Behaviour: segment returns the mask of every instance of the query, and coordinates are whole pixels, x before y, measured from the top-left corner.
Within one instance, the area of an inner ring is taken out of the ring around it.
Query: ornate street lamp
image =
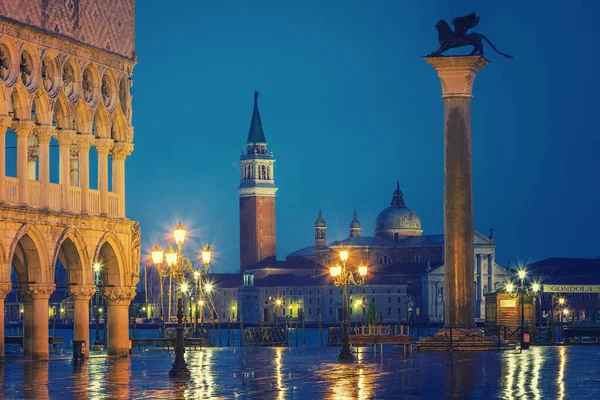
[[[521,310],[520,333],[520,337],[521,349],[524,345],[524,299],[526,294],[530,297],[537,296],[539,292],[541,287],[538,282],[533,282],[530,288],[526,286],[526,280],[527,274],[526,269],[522,268],[517,271],[517,275],[519,279],[519,285],[515,287],[515,286],[512,282],[506,283],[505,289],[508,294],[511,298],[516,298],[520,296]]]
[[[165,261],[168,268],[168,273],[178,282],[179,288],[177,292],[177,322],[175,352],[175,360],[169,373],[170,376],[177,377],[188,377],[190,372],[184,358],[185,348],[184,344],[183,307],[183,294],[189,287],[185,279],[186,272],[189,273],[200,272],[199,280],[202,274],[207,274],[210,264],[210,257],[208,257],[209,263],[205,262],[203,251],[203,263],[205,267],[205,272],[199,269],[195,269],[191,261],[187,258],[183,257],[182,252],[186,234],[186,230],[180,222],[172,232],[179,251],[175,251],[171,246],[165,254],[157,244],[152,252],[152,258],[158,270],[164,268]]]
[[[358,267],[358,278],[355,279],[353,272],[347,270],[347,263],[349,256],[348,250],[342,249],[339,254],[342,265],[338,265],[330,267],[330,274],[336,287],[343,286],[343,311],[342,334],[342,347],[338,357],[340,361],[353,361],[353,356],[350,349],[349,342],[349,304],[347,288],[348,285],[360,285],[364,284],[368,269],[366,266],[362,265]]]
[[[97,261],[93,266],[94,274],[94,278],[96,287],[95,300],[96,305],[95,322],[95,337],[93,345],[95,349],[102,349],[103,344],[100,335],[100,321],[99,323],[101,309],[99,303],[100,299],[99,298],[99,286],[101,282],[100,275],[101,270],[101,266]]]

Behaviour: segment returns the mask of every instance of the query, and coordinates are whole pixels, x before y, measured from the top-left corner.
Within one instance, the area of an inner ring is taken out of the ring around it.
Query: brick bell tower
[[[240,157],[241,179],[238,191],[240,198],[240,267],[242,273],[246,267],[251,266],[267,258],[276,256],[276,235],[275,194],[277,189],[274,183],[274,172],[273,168],[274,160],[272,151],[267,154],[267,144],[258,109],[258,92],[254,92],[254,108],[246,146],[246,153],[242,152]]]

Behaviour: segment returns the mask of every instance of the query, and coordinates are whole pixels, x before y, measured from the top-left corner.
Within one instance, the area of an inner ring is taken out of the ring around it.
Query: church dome
[[[398,183],[397,188],[393,195],[391,206],[380,212],[376,219],[375,230],[375,235],[387,238],[391,240],[396,240],[408,236],[420,236],[422,232],[420,217],[415,212],[405,205],[402,192],[400,190]]]

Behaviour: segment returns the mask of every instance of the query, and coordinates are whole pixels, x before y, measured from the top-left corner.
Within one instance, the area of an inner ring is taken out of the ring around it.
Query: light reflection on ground
[[[318,348],[297,349],[279,348],[212,348],[188,352],[186,356],[192,373],[191,379],[186,382],[169,379],[168,373],[173,357],[172,353],[158,350],[146,351],[128,358],[93,358],[78,366],[68,359],[58,359],[47,362],[24,361],[16,357],[8,357],[6,364],[0,364],[1,398],[13,399],[22,398],[124,399],[135,398],[156,399],[179,398],[200,399],[205,398],[318,399],[427,398],[501,398],[512,399],[579,398],[600,398],[600,376],[597,372],[598,347],[534,347],[526,352],[444,353],[413,353],[408,355],[387,353],[382,356],[367,352],[360,354],[355,364],[342,364],[335,362],[338,349]]]

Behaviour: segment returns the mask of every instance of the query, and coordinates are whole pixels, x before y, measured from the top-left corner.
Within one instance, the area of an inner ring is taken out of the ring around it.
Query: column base
[[[41,361],[45,361],[49,359],[49,353],[47,352],[33,352],[32,357],[35,360]]]
[[[169,376],[171,377],[178,378],[186,378],[190,377],[191,374],[188,368],[187,363],[183,362],[184,363],[177,364],[173,363],[171,368],[169,372]]]
[[[122,357],[128,356],[130,355],[129,350],[129,348],[109,348],[107,354],[110,356],[124,356]]]

